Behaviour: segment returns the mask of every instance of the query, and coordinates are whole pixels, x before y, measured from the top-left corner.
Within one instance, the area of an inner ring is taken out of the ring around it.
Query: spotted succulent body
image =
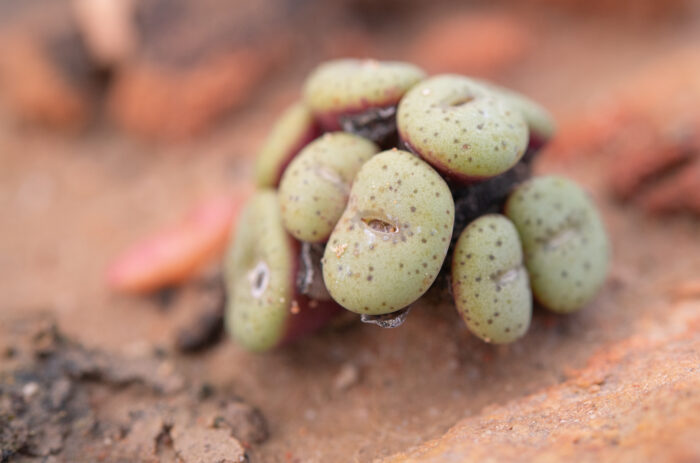
[[[352,312],[375,315],[385,314],[404,308],[425,293],[437,276],[447,253],[454,223],[454,203],[447,184],[431,166],[406,151],[393,150],[380,153],[364,164],[358,173],[352,188],[348,205],[330,237],[323,258],[324,281],[331,295],[341,305]]]
[[[512,342],[523,336],[529,327],[532,311],[532,296],[527,272],[523,264],[523,252],[517,230],[510,220],[500,214],[488,214],[480,217],[468,225],[460,235],[456,245],[452,261],[452,281],[455,304],[470,331],[483,340],[495,343],[507,343]]]
[[[591,198],[575,182],[554,175],[534,178],[520,185],[507,200],[505,214],[512,220],[520,235],[525,253],[525,263],[529,273],[534,296],[544,306],[555,312],[566,313],[578,310],[593,298],[599,290],[606,278],[609,256],[609,246],[606,232],[602,221]]]
[[[327,240],[346,206],[353,181],[361,166],[380,150],[375,144],[361,137],[343,132],[335,132],[326,134],[305,147],[291,163],[283,175],[279,189],[279,198],[283,223],[286,229],[297,239],[308,242],[323,242]]]
[[[425,77],[424,71],[412,64],[400,62],[384,62],[372,60],[346,59],[339,59],[322,64],[312,72],[305,84],[304,97],[307,104],[326,130],[340,130],[348,121],[347,116],[365,114],[369,111],[382,112],[381,117],[393,119],[396,105],[404,94],[414,85]]]
[[[306,331],[312,331],[335,314],[335,305],[324,301],[312,303],[306,296],[297,293],[296,284],[299,260],[300,245],[283,229],[276,195],[272,189],[258,191],[250,200],[242,212],[237,229],[226,259],[225,277],[228,299],[225,319],[227,330],[240,345],[251,351],[264,351],[276,347]]]
[[[240,344],[251,350],[265,350],[275,346],[281,337],[293,294],[293,288],[290,269],[294,266],[294,243],[282,226],[276,195],[270,190],[264,190],[255,194],[243,210],[227,263],[226,272],[228,291],[232,296],[229,300],[226,318],[226,324],[232,335]]]
[[[418,154],[446,176],[462,181],[471,182],[482,180],[501,174],[516,165],[526,150],[529,138],[528,127],[520,111],[508,101],[471,79],[454,75],[441,75],[424,80],[409,91],[399,104],[397,116],[397,126],[402,141],[412,151]]]

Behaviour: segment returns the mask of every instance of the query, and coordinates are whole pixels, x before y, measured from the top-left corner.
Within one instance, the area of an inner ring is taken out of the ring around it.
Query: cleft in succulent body
[[[323,258],[324,281],[333,299],[349,310],[360,314],[379,315],[394,312],[409,305],[425,293],[437,276],[447,252],[454,224],[454,203],[447,184],[428,164],[407,152],[392,150],[380,153],[363,165],[353,184],[348,205],[330,237]]]

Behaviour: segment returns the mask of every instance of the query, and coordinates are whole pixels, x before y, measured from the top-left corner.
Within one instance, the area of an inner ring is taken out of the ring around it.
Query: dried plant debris
[[[260,411],[233,394],[207,388],[208,394],[197,393],[201,388],[186,384],[168,360],[151,356],[141,359],[129,359],[101,351],[90,350],[65,338],[52,324],[40,323],[41,329],[26,330],[19,335],[5,329],[11,368],[0,368],[0,453],[0,461],[44,461],[48,457],[64,461],[120,461],[247,462],[245,449],[263,442],[268,438],[267,424]],[[111,400],[99,400],[107,395]]]
[[[456,184],[450,185],[455,202],[455,232],[452,238],[452,245],[456,242],[460,232],[471,222],[486,213],[496,213],[502,210],[508,196],[518,185],[528,179],[531,175],[531,166],[528,160],[523,159],[512,168],[501,174],[482,182],[467,186]]]
[[[361,321],[364,323],[377,325],[382,328],[396,328],[401,326],[406,320],[411,309],[411,305],[397,311],[385,314],[374,315],[372,314],[361,314]]]

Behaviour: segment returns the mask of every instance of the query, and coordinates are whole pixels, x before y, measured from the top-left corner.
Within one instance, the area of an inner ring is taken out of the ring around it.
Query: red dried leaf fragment
[[[108,285],[118,291],[133,293],[144,293],[182,282],[190,277],[223,252],[240,209],[251,192],[250,186],[239,187],[234,195],[223,195],[207,199],[193,208],[180,223],[163,230],[144,240],[137,243],[122,254],[110,265],[107,274]]]

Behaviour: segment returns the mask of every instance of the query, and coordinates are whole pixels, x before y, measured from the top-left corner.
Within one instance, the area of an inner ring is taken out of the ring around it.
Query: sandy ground
[[[605,192],[605,159],[583,159],[564,165],[545,163],[539,170],[562,172],[590,188],[602,209],[614,249],[610,280],[595,301],[575,316],[559,317],[538,311],[526,338],[508,347],[487,346],[470,336],[449,303],[431,300],[418,304],[403,327],[391,331],[357,323],[331,329],[276,353],[249,355],[227,340],[201,355],[173,357],[185,375],[234,392],[261,409],[269,422],[270,440],[249,450],[252,461],[287,462],[367,461],[394,453],[441,435],[462,418],[478,415],[485,406],[505,403],[562,382],[597,350],[635,334],[641,322],[665,324],[669,299],[667,289],[675,282],[700,273],[699,223],[687,218],[653,219],[611,201]],[[104,286],[103,270],[120,249],[176,218],[199,198],[226,188],[250,173],[252,157],[276,112],[295,96],[290,87],[301,81],[294,72],[285,83],[276,85],[205,138],[176,145],[160,145],[129,139],[99,121],[86,136],[72,138],[18,125],[7,113],[0,116],[0,304],[1,323],[39,313],[48,313],[56,319],[62,331],[85,344],[129,355],[157,346],[170,352],[176,327],[188,314],[187,307],[163,308],[155,300],[114,295]],[[540,17],[540,47],[525,66],[502,81],[537,98],[563,120],[624,84],[625,76],[664,53],[672,45],[698,34],[698,21],[653,28],[594,21],[567,24]],[[333,386],[343,368],[357,369],[357,382],[346,389]],[[117,402],[126,416],[131,399],[103,395],[100,400]]]

